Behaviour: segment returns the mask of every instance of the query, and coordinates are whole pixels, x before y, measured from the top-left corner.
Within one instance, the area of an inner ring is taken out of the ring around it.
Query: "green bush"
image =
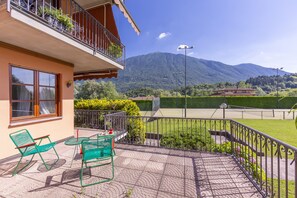
[[[113,110],[124,111],[126,112],[128,116],[140,116],[139,109],[139,108],[136,104],[136,103],[130,100],[106,100],[93,99],[89,100],[76,100],[74,103],[74,108],[76,109],[80,109],[101,110]],[[129,139],[133,139],[136,143],[143,143],[145,140],[145,132],[144,125],[143,121],[139,118],[140,119],[128,119],[128,137]]]
[[[213,145],[212,150],[213,152],[224,153],[232,154],[231,142],[224,142],[226,143],[218,144]]]
[[[152,111],[152,100],[133,100],[133,102],[135,102],[142,112],[143,111]]]
[[[180,131],[175,131],[171,133],[169,134],[171,135],[165,135],[161,138],[160,145],[164,147],[194,150],[209,150],[211,144],[215,144],[214,143],[212,139],[209,134],[207,132],[205,137],[204,133],[199,132],[199,133],[194,132],[192,133]]]

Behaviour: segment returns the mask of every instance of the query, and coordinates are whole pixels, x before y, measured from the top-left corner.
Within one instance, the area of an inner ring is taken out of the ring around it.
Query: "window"
[[[58,79],[59,75],[55,74],[32,70],[22,68],[13,66],[11,68],[11,116],[13,120],[20,119],[34,118],[38,117],[47,116],[58,116],[59,114]]]

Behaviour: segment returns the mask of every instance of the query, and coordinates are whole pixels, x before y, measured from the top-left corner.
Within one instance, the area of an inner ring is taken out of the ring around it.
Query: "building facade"
[[[124,69],[125,63],[125,46],[121,43],[113,13],[112,6],[117,6],[139,34],[139,30],[122,1],[118,0],[31,0],[0,0],[0,113],[0,160],[18,153],[9,137],[10,133],[23,129],[28,129],[34,138],[49,134],[53,141],[62,140],[73,135],[74,127],[73,80],[116,77],[119,70]]]

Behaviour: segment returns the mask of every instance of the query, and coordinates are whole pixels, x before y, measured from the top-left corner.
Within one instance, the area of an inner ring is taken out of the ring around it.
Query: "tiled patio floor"
[[[138,198],[151,197],[165,198],[184,197],[261,197],[253,186],[236,165],[231,157],[220,155],[205,153],[182,151],[126,145],[117,145],[115,160],[115,177],[112,182],[100,184],[84,188],[80,188],[79,176],[81,161],[79,154],[70,169],[70,164],[74,147],[66,146],[62,143],[56,146],[57,151],[60,155],[60,159],[51,171],[46,171],[44,166],[40,162],[40,158],[36,155],[30,168],[11,178],[11,168],[16,165],[17,159],[0,165],[0,197],[20,197],[24,198],[31,197],[39,197],[43,198],[50,197],[108,197],[112,198],[123,197],[136,197]],[[101,177],[111,176],[111,166],[99,167],[90,170],[86,169],[85,174],[86,183],[90,180],[94,181]],[[47,161],[53,161],[55,155],[51,152],[44,155]]]

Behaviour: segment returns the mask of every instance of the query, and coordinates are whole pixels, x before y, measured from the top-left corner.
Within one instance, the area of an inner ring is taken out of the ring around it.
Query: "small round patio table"
[[[75,146],[72,160],[70,165],[70,169],[71,168],[73,161],[75,157],[78,152],[79,149],[78,149],[82,142],[82,141],[87,140],[90,138],[88,137],[81,137],[75,138],[77,137],[73,137],[69,139],[64,142],[65,145],[70,146]]]

